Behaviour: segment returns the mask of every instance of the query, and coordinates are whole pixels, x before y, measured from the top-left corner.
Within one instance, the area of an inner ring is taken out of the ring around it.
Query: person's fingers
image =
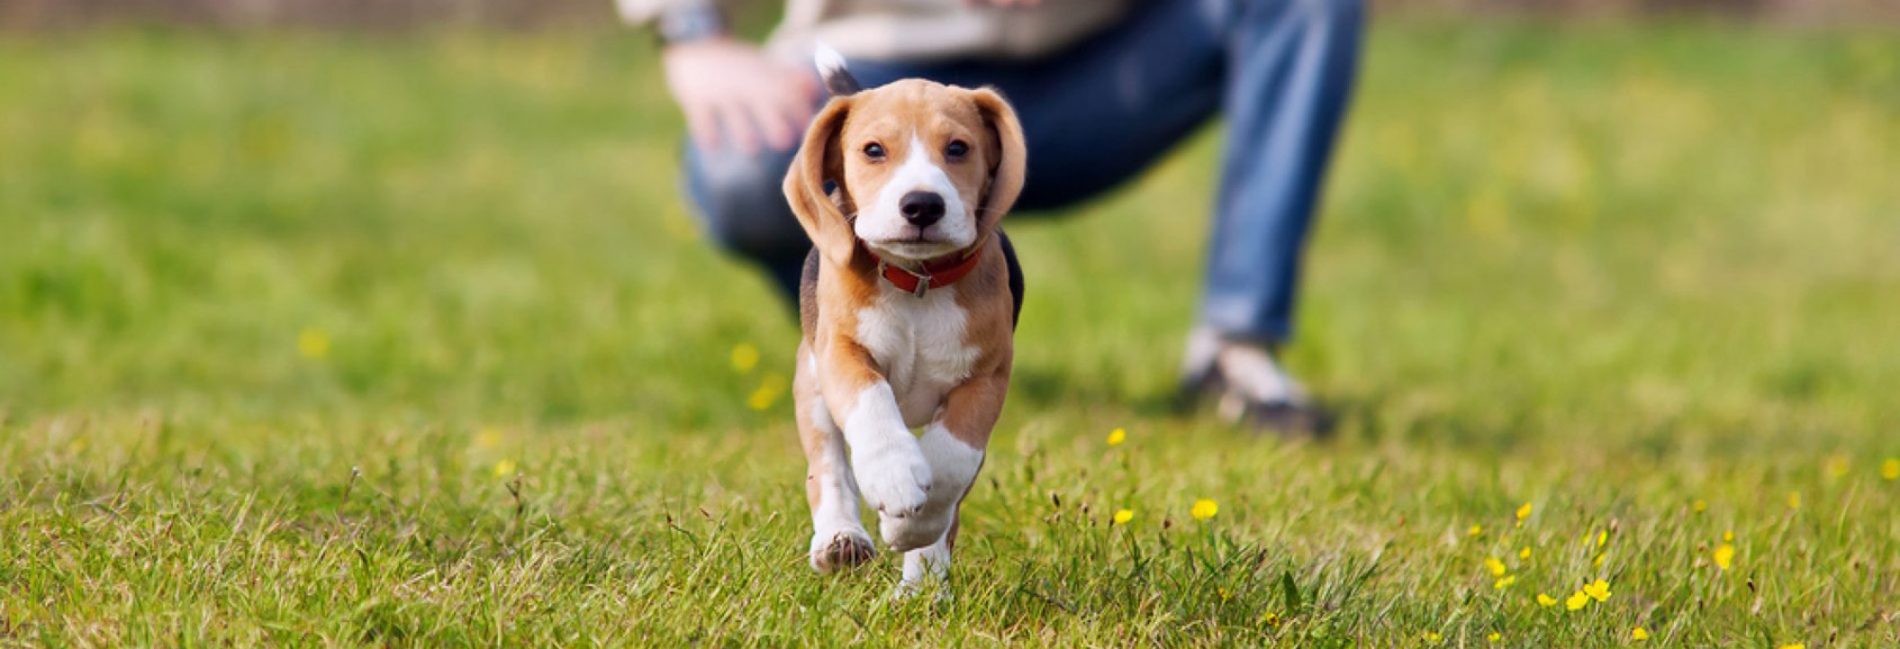
[[[689,133],[695,143],[703,149],[716,149],[720,144],[719,129],[717,120],[712,110],[707,107],[699,105],[682,106]]]
[[[768,146],[775,150],[783,150],[791,147],[792,139],[792,128],[783,112],[784,104],[775,97],[754,95],[746,104],[747,112],[758,132],[759,138]]]
[[[719,126],[728,144],[739,152],[748,155],[755,154],[758,150],[758,142],[754,130],[747,117],[745,107],[736,103],[721,103],[715,107]]]
[[[800,135],[799,131],[811,121],[814,111],[813,104],[815,99],[814,95],[802,90],[796,90],[780,95],[779,112],[794,131],[793,135],[795,139]]]

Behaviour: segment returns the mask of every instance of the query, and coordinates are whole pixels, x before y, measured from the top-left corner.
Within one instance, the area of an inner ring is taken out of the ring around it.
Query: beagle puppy
[[[860,515],[860,499],[877,512],[883,542],[905,556],[899,595],[946,575],[958,529],[958,509],[983,463],[986,445],[1005,399],[1013,357],[1012,335],[1023,295],[1022,275],[1012,248],[997,225],[1024,187],[1025,141],[1013,108],[991,88],[967,89],[912,78],[865,91],[833,52],[819,53],[818,68],[833,96],[815,117],[784,181],[783,192],[814,247],[804,266],[800,295],[802,333],[794,382],[797,424],[809,467],[805,486],[814,526],[809,562],[821,574],[868,561],[876,554]]]

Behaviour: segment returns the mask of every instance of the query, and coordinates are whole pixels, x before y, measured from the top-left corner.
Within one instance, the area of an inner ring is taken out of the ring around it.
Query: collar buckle
[[[889,278],[889,269],[894,268],[904,274],[914,278],[915,286],[910,292],[915,298],[923,298],[929,289],[933,276],[927,273],[921,273],[902,266],[892,266],[886,261],[880,258],[879,263],[878,274]]]

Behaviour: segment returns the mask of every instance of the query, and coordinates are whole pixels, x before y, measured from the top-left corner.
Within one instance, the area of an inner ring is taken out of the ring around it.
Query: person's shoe
[[[1263,344],[1224,338],[1212,330],[1202,327],[1191,332],[1184,357],[1181,395],[1184,406],[1209,396],[1217,398],[1217,413],[1228,421],[1287,436],[1317,436],[1325,433],[1329,422],[1304,389],[1277,362],[1271,349]]]

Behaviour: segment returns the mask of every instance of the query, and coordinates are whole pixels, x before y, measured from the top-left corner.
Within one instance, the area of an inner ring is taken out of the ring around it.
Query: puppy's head
[[[999,94],[987,88],[972,90],[911,78],[873,89],[835,97],[818,113],[787,176],[784,189],[794,211],[821,254],[836,263],[849,263],[859,243],[887,260],[922,262],[979,246],[1014,203],[1024,184],[1025,155],[1022,130],[1013,110]],[[826,79],[835,90],[842,85]]]

